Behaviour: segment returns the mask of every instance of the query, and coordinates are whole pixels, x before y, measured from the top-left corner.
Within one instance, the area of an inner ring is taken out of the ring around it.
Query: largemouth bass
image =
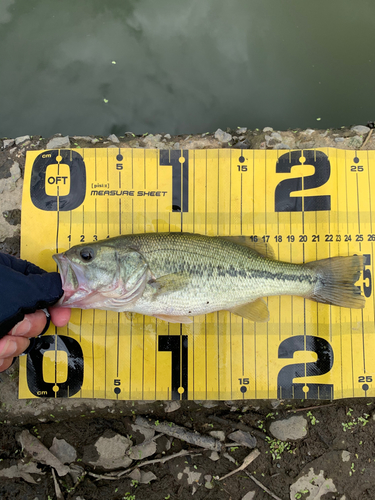
[[[363,256],[336,257],[303,264],[295,264],[277,261],[264,255],[264,248],[251,242],[249,238],[212,237],[185,233],[152,233],[121,236],[97,242],[75,246],[65,252],[52,256],[59,266],[64,294],[59,304],[63,307],[92,308],[140,313],[171,322],[188,323],[192,321],[190,317],[225,310],[254,321],[268,321],[269,313],[266,303],[261,297],[276,295],[296,295],[320,302],[350,308],[363,308],[365,303],[359,287],[355,286],[363,266]]]

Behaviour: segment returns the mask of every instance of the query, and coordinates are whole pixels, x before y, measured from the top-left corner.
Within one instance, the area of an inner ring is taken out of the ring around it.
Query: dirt
[[[375,421],[372,416],[375,403],[367,400],[343,400],[332,403],[326,402],[309,410],[312,401],[292,405],[284,400],[273,410],[268,401],[260,407],[252,406],[237,409],[234,401],[224,410],[222,405],[217,408],[205,408],[200,404],[189,403],[190,409],[185,405],[173,413],[165,413],[163,406],[151,416],[159,422],[172,422],[192,431],[205,435],[214,430],[222,430],[227,435],[237,428],[255,435],[260,454],[247,468],[221,481],[217,480],[240,466],[251,450],[243,446],[222,447],[219,460],[215,462],[210,459],[211,451],[193,446],[174,438],[168,452],[161,446],[148,460],[153,460],[177,453],[182,450],[191,450],[191,455],[175,458],[165,463],[158,463],[146,466],[142,470],[154,472],[156,479],[149,484],[139,484],[130,478],[122,477],[117,480],[98,479],[90,474],[107,474],[111,471],[96,468],[85,462],[85,450],[107,431],[125,436],[131,436],[134,445],[141,443],[143,436],[131,430],[136,416],[124,416],[118,412],[107,418],[80,417],[62,421],[53,420],[32,425],[18,426],[3,424],[0,439],[1,470],[16,464],[24,454],[16,437],[26,428],[48,448],[52,445],[53,438],[64,439],[76,448],[77,454],[76,465],[83,466],[85,474],[82,479],[75,484],[70,474],[58,479],[64,499],[122,499],[135,500],[190,499],[195,488],[186,482],[186,474],[180,479],[178,474],[188,467],[194,472],[202,474],[194,494],[195,499],[240,500],[249,492],[255,492],[255,500],[272,498],[247,476],[248,472],[281,499],[296,498],[321,498],[309,495],[305,487],[290,497],[290,487],[312,467],[316,476],[323,470],[325,479],[332,479],[336,492],[326,492],[324,499],[369,500],[375,498],[374,458],[375,454]],[[41,470],[46,475],[34,476],[37,484],[30,484],[21,479],[0,479],[0,498],[5,499],[16,498],[28,500],[55,498],[55,489],[50,466],[39,464]],[[269,431],[269,425],[275,420],[289,418],[294,415],[303,415],[308,421],[308,435],[301,440],[285,442],[277,441]],[[223,453],[230,455],[236,463],[231,462]],[[342,457],[349,457],[345,463]]]

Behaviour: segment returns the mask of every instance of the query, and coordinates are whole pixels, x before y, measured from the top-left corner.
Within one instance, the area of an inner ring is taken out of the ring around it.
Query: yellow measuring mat
[[[375,189],[375,151],[346,151],[334,149],[285,151],[237,150],[155,150],[110,148],[104,149],[54,150],[27,152],[22,211],[21,256],[50,272],[58,269],[51,255],[67,250],[77,244],[103,240],[121,235],[160,232],[183,232],[214,236],[248,236],[254,242],[268,243],[277,260],[295,263],[309,262],[336,256],[364,255],[363,268],[357,284],[365,298],[364,309],[353,309],[318,303],[296,296],[274,296],[265,298],[270,314],[269,322],[253,322],[226,311],[195,316],[190,324],[170,323],[154,317],[110,311],[73,309],[70,324],[62,328],[51,327],[29,354],[20,359],[20,398],[41,397],[62,397],[152,400],[182,399],[197,400],[266,399],[270,398],[331,399],[350,397],[375,396],[375,304],[372,283],[374,269],[375,203],[371,196]]]

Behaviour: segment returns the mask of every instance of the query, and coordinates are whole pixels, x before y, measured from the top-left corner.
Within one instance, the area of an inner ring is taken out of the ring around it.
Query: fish
[[[264,297],[279,295],[294,295],[322,303],[349,308],[363,308],[366,302],[360,287],[355,285],[363,268],[365,258],[361,255],[341,256],[300,264],[275,260],[270,247],[249,237],[233,237],[211,236],[179,232],[124,235],[95,242],[76,245],[64,252],[53,255],[61,276],[64,294],[58,303],[60,307],[110,310],[118,312],[138,313],[174,323],[191,323],[193,317],[224,310],[256,322],[269,321],[269,311]]]

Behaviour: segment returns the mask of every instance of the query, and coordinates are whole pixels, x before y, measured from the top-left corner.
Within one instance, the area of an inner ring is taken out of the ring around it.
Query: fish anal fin
[[[239,245],[245,246],[255,251],[265,257],[269,259],[275,259],[275,255],[270,245],[262,240],[254,241],[254,237],[244,236],[220,236],[220,238],[225,239]]]
[[[228,310],[232,313],[255,322],[267,322],[269,319],[269,311],[266,303],[261,297],[253,302],[234,307]]]
[[[192,323],[192,318],[188,316],[180,316],[170,315],[158,314],[154,314],[153,317],[160,319],[167,322],[174,323],[182,323],[187,324]]]

